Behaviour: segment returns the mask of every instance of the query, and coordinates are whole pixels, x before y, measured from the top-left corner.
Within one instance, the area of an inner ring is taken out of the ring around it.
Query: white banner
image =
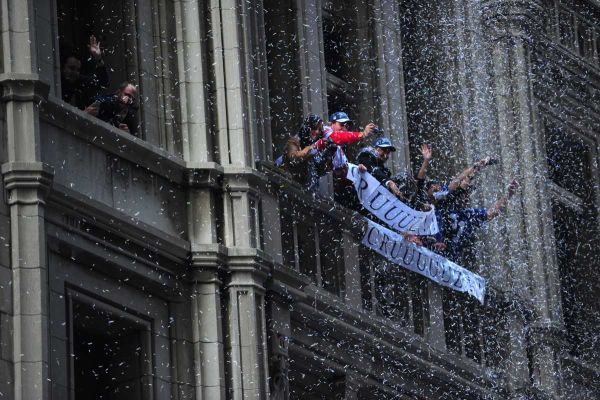
[[[474,273],[425,248],[417,246],[413,243],[407,241],[399,234],[388,229],[365,218],[368,224],[368,228],[363,238],[362,243],[394,263],[404,268],[422,275],[441,285],[460,292],[465,292],[477,299],[483,305],[485,289],[485,279]]]
[[[362,205],[371,213],[383,221],[395,231],[425,236],[438,234],[438,226],[433,205],[431,210],[424,212],[415,210],[406,205],[378,181],[368,172],[360,172],[357,165],[349,163],[348,168],[347,179],[352,181],[357,192],[358,197]]]

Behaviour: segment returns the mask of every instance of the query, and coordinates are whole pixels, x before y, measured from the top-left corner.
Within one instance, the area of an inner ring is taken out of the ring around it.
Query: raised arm
[[[362,132],[336,131],[332,132],[328,135],[328,139],[334,143],[338,145],[347,145],[356,143],[365,138],[369,137],[373,131],[375,127],[374,123],[369,123]]]
[[[475,175],[477,173],[486,166],[487,166],[495,162],[495,160],[489,156],[476,162],[471,166],[462,171],[458,176],[454,177],[448,186],[448,192],[450,193],[457,189],[465,178],[473,178]]]
[[[425,179],[429,165],[430,162],[432,158],[432,151],[428,144],[425,143],[420,146],[420,150],[423,157],[423,161],[419,171],[418,170],[417,179],[421,180]]]
[[[102,57],[103,53],[99,42],[94,35],[90,35],[90,41],[88,45],[88,49],[90,54],[90,59],[93,64],[94,71],[93,72],[94,77],[93,78],[98,86],[104,87],[108,87],[109,83],[108,69],[107,68]]]

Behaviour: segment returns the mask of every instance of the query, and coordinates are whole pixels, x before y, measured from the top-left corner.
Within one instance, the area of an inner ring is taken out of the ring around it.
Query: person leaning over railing
[[[434,249],[440,252],[448,258],[456,262],[461,262],[465,256],[465,252],[472,244],[474,235],[478,229],[499,215],[506,206],[509,200],[519,187],[518,181],[514,178],[508,186],[506,194],[495,201],[490,208],[470,208],[470,194],[474,190],[473,181],[477,173],[487,166],[495,164],[496,160],[490,157],[477,161],[473,166],[467,168],[451,180],[449,184],[443,185],[434,181],[428,181],[425,186],[430,203],[435,205],[438,224],[440,231],[435,237]]]
[[[135,85],[125,81],[112,95],[98,96],[84,111],[126,132],[136,135],[137,131],[137,125],[134,113],[134,105],[137,94],[137,89]]]
[[[334,199],[345,207],[358,211],[362,208],[357,199],[353,184],[346,179],[347,165],[347,158],[345,154],[345,146],[355,144],[368,137],[375,131],[376,127],[372,122],[367,124],[362,132],[356,132],[347,130],[352,121],[345,112],[335,112],[330,116],[328,126],[324,128],[324,133],[326,140],[333,143],[337,146],[336,151],[332,160],[332,167],[334,171]]]
[[[283,155],[276,161],[276,165],[281,167],[290,173],[293,179],[303,185],[311,192],[315,192],[318,188],[318,183],[319,177],[325,173],[328,167],[326,161],[328,153],[330,157],[335,149],[330,146],[328,151],[327,143],[323,137],[323,120],[318,116],[314,114],[309,114],[302,122],[296,134],[289,137],[286,143]]]

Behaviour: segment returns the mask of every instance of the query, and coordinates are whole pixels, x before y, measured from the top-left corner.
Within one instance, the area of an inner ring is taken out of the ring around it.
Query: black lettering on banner
[[[398,209],[398,213],[395,215],[390,217],[389,214],[391,212],[397,209],[397,206],[394,205],[385,213],[384,218],[387,220],[393,220],[399,216],[401,213],[402,215],[402,210]]]
[[[441,278],[443,283],[449,283],[452,278],[452,270],[447,262],[445,262],[444,264],[443,262],[442,273]],[[447,271],[448,273],[448,279],[444,279],[444,274],[445,276]]]
[[[381,195],[382,197],[382,193],[378,191],[377,191],[374,198],[372,198],[369,202],[369,206],[373,209],[371,210],[377,211],[379,210],[388,203],[389,203],[390,200],[389,199],[385,199],[385,202],[378,207],[376,208],[374,205],[374,204]]]
[[[390,251],[390,257],[394,259],[397,259],[400,252],[402,248],[403,243],[399,241],[395,240],[393,243],[392,249]],[[398,250],[396,254],[394,254],[394,252],[397,248]]]
[[[367,235],[367,240],[368,244],[372,246],[376,246],[377,242],[377,240],[376,239],[373,243],[371,240],[372,233],[374,232],[378,235],[379,235],[379,231],[374,226],[370,226]]]
[[[349,165],[353,165],[350,168],[350,175],[355,179],[357,178],[358,174],[358,167],[356,165],[352,164]]]
[[[387,245],[390,239],[388,235],[384,233],[383,232],[383,236],[379,249],[379,251],[381,251],[385,254],[387,254]],[[385,250],[384,248],[385,246]]]
[[[362,198],[362,192],[367,189],[369,185],[367,180],[363,178],[363,177],[361,174],[357,191],[359,199]]]
[[[439,269],[438,264],[439,266],[439,262],[438,261],[434,261],[431,257],[430,259],[429,268],[429,275],[433,278],[434,278],[438,275]],[[434,270],[435,272],[434,274],[432,271],[432,264],[435,268]]]
[[[409,247],[402,260],[405,265],[409,265],[411,264],[413,259],[414,259],[415,249],[411,247]],[[406,261],[406,254],[408,254],[408,250],[412,250],[412,252],[411,257],[409,261]]]
[[[401,229],[406,229],[407,226],[410,225],[411,222],[416,218],[409,215],[406,215],[402,220],[398,221],[396,225]],[[409,218],[412,217],[406,224],[402,225],[403,222],[408,218]]]
[[[421,263],[421,258],[425,258],[426,256],[420,252],[417,252],[418,256],[416,263],[416,266],[419,271],[424,272],[426,268],[424,264],[422,268],[421,269],[421,265],[424,263]]]
[[[422,219],[422,217],[415,217],[413,221],[411,223],[407,228],[408,230],[412,229],[412,227],[418,224]]]
[[[458,273],[458,276],[456,280],[453,284],[453,286],[458,288],[462,288],[462,276],[462,272],[458,270],[455,271]],[[456,284],[460,282],[461,284],[459,285]]]

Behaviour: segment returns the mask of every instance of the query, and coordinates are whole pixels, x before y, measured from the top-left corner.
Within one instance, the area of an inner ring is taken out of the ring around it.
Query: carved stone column
[[[3,184],[7,194],[7,202],[10,208],[12,291],[12,315],[10,321],[12,333],[12,345],[11,354],[14,399],[49,399],[48,352],[48,279],[46,237],[44,216],[45,200],[50,190],[54,173],[52,169],[41,162],[39,130],[39,103],[47,96],[49,87],[41,82],[36,74],[0,74],[0,82],[3,91],[2,102],[6,110],[6,129],[8,152],[8,162],[2,165]]]
[[[221,287],[222,283],[219,272],[225,261],[225,249],[217,244],[212,245],[193,245],[192,252],[193,281],[192,290],[192,314],[195,374],[196,399],[217,400],[226,398],[225,362],[223,324],[222,318],[223,314],[221,299],[222,294]]]
[[[558,332],[562,330],[562,319],[560,313],[560,296],[557,285],[550,284],[557,281],[558,270],[553,254],[545,244],[548,236],[544,233],[552,223],[542,211],[549,208],[544,179],[546,165],[542,156],[543,139],[538,127],[536,101],[532,90],[531,53],[537,42],[536,35],[541,32],[544,10],[539,1],[488,0],[483,3],[483,13],[491,49],[502,169],[503,183],[508,183],[513,176],[519,176],[523,188],[510,203],[507,211],[504,242],[509,250],[506,254],[507,277],[505,290],[514,290],[521,295],[532,309],[533,317],[527,328],[529,332],[528,339],[533,363],[538,366],[531,372],[535,389],[552,396],[558,396],[558,374],[556,359],[558,347],[533,345],[537,343],[550,343],[538,334],[543,331]],[[519,336],[524,326],[513,326],[510,334]]]
[[[225,286],[227,291],[227,312],[228,316],[226,350],[228,358],[231,398],[235,400],[240,399],[265,399],[269,398],[265,298],[265,282],[270,266],[264,265],[264,258],[259,250],[253,249],[229,248],[228,264],[230,273],[228,281]]]
[[[269,295],[269,328],[268,332],[269,348],[270,395],[272,400],[285,400],[289,398],[289,340],[291,336],[291,329],[289,300],[271,291]]]

